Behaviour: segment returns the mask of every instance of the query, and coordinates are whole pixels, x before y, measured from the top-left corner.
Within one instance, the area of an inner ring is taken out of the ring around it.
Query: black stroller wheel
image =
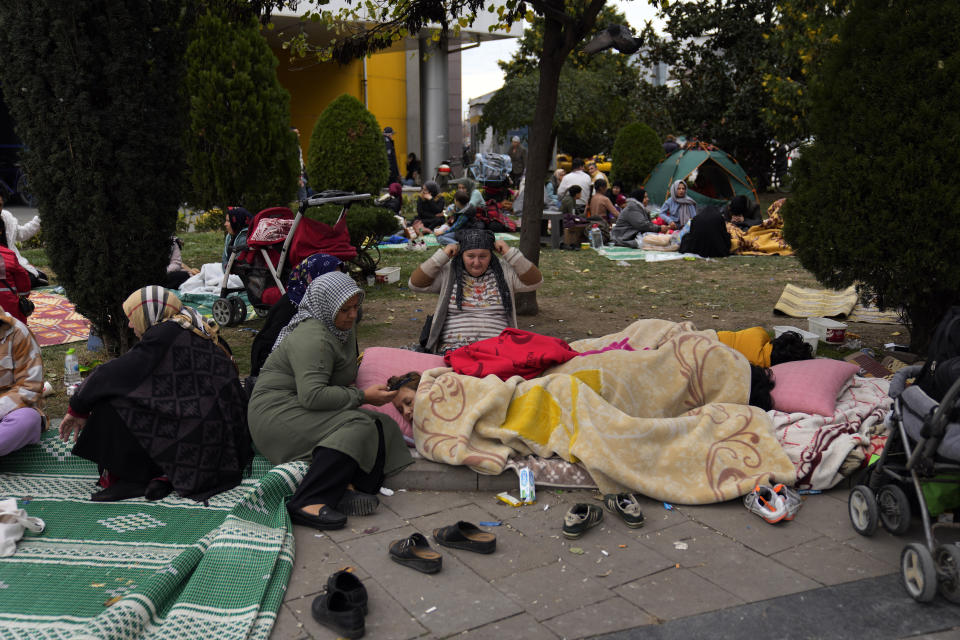
[[[919,602],[931,602],[937,593],[937,573],[931,553],[923,544],[914,542],[906,545],[901,554],[901,581],[908,594],[915,600]]]
[[[231,304],[227,298],[219,298],[212,303],[212,314],[215,321],[221,326],[229,326],[231,323],[232,314],[231,309]]]
[[[265,318],[269,313],[269,308],[263,307],[254,307],[255,313],[258,318]]]
[[[857,533],[864,536],[871,536],[876,532],[879,516],[879,510],[874,492],[867,485],[857,485],[852,489],[848,499],[848,512],[852,525]]]
[[[939,589],[944,598],[953,603],[960,604],[960,547],[956,544],[946,544],[938,547],[935,551],[934,557],[939,579]]]
[[[904,491],[899,485],[889,484],[880,488],[877,495],[877,502],[879,506],[879,514],[880,522],[887,531],[894,535],[903,535],[910,528],[911,520],[911,511],[909,501]]]
[[[231,324],[238,324],[246,320],[247,311],[246,306],[243,301],[239,296],[234,296],[227,298],[230,302],[230,308]]]

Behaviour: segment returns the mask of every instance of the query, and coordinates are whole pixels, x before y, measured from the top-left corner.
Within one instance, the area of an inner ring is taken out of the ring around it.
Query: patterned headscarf
[[[304,259],[290,273],[287,283],[287,296],[292,303],[299,305],[310,283],[319,276],[335,270],[342,264],[341,260],[328,254],[316,253]]]
[[[189,330],[204,338],[218,342],[216,329],[208,325],[202,316],[195,310],[190,307],[183,306],[179,298],[169,290],[156,285],[140,288],[129,296],[122,305],[124,312],[139,335],[143,335],[149,328],[167,320],[172,320]]]
[[[272,350],[276,350],[282,341],[304,320],[310,318],[319,319],[338,341],[345,343],[353,330],[342,330],[335,326],[335,317],[343,305],[353,297],[359,295],[359,303],[363,301],[364,293],[350,276],[338,271],[334,271],[315,278],[309,285],[299,305],[298,311],[278,335]]]
[[[477,249],[484,249],[490,251],[491,259],[488,269],[493,271],[503,304],[508,318],[512,317],[512,303],[510,294],[500,262],[494,251],[495,235],[492,231],[480,229],[467,229],[457,232],[457,237],[459,249],[452,265],[456,294],[457,308],[462,310],[464,293],[463,280],[466,269],[463,260],[464,252]]]

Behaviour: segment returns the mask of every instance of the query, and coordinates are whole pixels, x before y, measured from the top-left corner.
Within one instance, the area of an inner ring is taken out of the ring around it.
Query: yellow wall
[[[279,81],[290,93],[291,125],[299,129],[304,158],[308,157],[309,142],[316,120],[327,105],[343,93],[347,93],[363,101],[362,81],[363,67],[361,60],[356,60],[343,67],[333,62],[318,64],[311,64],[303,59],[289,63],[289,52],[274,50],[280,62],[277,71]],[[394,141],[401,175],[405,174],[406,150],[406,97],[405,90],[406,76],[405,57],[403,52],[375,54],[367,60],[367,79],[368,108],[376,118],[381,128],[390,126],[395,130]]]

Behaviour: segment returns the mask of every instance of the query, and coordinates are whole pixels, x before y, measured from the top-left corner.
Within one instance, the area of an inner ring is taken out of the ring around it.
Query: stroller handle
[[[893,378],[890,383],[888,393],[889,397],[894,398],[898,397],[904,390],[908,379],[916,377],[921,371],[924,365],[911,365],[902,368],[895,373]]]
[[[321,205],[330,203],[339,204],[343,204],[371,198],[371,194],[358,194],[350,192],[338,191],[325,191],[312,196],[301,202],[301,209],[308,207]]]

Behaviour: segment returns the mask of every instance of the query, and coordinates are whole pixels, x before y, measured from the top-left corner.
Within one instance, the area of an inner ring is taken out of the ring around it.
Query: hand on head
[[[386,384],[381,384],[369,387],[363,390],[364,398],[364,402],[376,406],[381,406],[391,401],[397,395],[397,391],[391,391]]]
[[[452,259],[458,254],[459,250],[459,244],[449,244],[445,246],[444,245],[443,250],[450,259]]]
[[[504,256],[509,251],[510,247],[505,241],[499,239],[494,242],[494,250],[498,255]]]

